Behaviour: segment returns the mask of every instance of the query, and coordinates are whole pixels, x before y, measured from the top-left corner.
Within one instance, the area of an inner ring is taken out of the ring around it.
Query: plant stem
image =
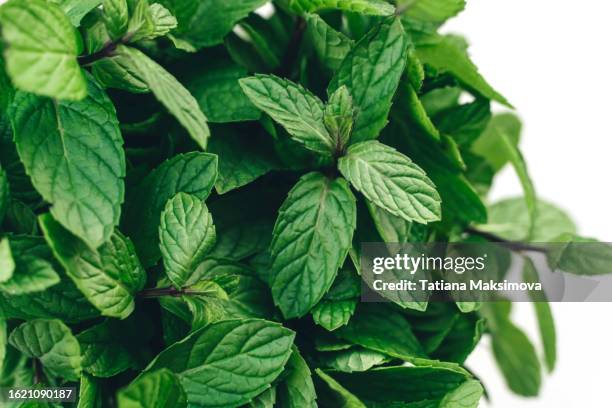
[[[34,384],[38,384],[42,382],[43,380],[43,376],[42,367],[40,361],[36,358],[34,358],[32,363],[33,367],[33,382]]]
[[[187,288],[176,289],[175,287],[165,287],[161,288],[152,288],[144,289],[138,292],[137,296],[143,298],[157,298],[167,296],[175,297],[184,296],[204,296],[210,294],[210,291],[202,291],[194,290]]]
[[[465,231],[471,234],[479,236],[484,238],[491,242],[499,243],[513,251],[522,252],[522,251],[546,253],[549,250],[545,247],[539,246],[521,242],[508,240],[491,233],[479,230],[472,227],[468,227]]]
[[[91,54],[87,55],[82,55],[77,58],[78,61],[81,66],[88,66],[101,59],[113,56],[118,46],[121,45],[127,44],[134,34],[128,33],[122,37],[113,41],[108,42],[99,50]]]

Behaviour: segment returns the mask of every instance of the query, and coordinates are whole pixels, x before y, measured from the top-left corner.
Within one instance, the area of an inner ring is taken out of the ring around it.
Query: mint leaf
[[[369,141],[356,144],[350,147],[344,157],[340,158],[338,164],[340,172],[358,190],[376,205],[397,216],[409,221],[425,223],[439,220],[441,215],[440,198],[434,185],[421,168],[415,164],[407,157],[390,147],[375,141]]]
[[[334,143],[323,122],[324,110],[323,102],[316,96],[301,86],[290,81],[271,75],[257,75],[253,77],[241,79],[240,84],[244,92],[254,105],[269,115],[286,129],[293,139],[308,149],[325,156],[330,156],[334,149]]]
[[[331,395],[327,397],[333,405],[331,406],[337,406],[345,408],[366,408],[366,405],[361,402],[358,398],[347,390],[333,378],[327,374],[322,370],[318,368],[315,371],[323,383],[322,387],[318,387],[318,389],[324,387],[323,389]]]
[[[178,289],[186,282],[194,271],[198,264],[202,262],[206,254],[215,245],[216,235],[212,217],[207,208],[198,197],[184,193],[179,193],[168,201],[162,214],[159,228],[160,242],[160,249],[162,254],[167,276]]]
[[[27,356],[38,359],[50,373],[68,380],[77,380],[81,373],[81,359],[79,343],[66,325],[59,320],[36,319],[22,324],[13,330],[9,337],[9,343]]]
[[[207,119],[200,109],[194,97],[177,80],[160,65],[145,54],[135,48],[120,46],[117,51],[118,55],[123,57],[128,70],[134,73],[141,82],[145,83],[154,95],[187,131],[200,148],[205,150],[210,133],[207,124]]]
[[[112,41],[120,38],[127,32],[129,20],[128,4],[126,0],[102,0],[102,4],[105,18],[105,26]]]
[[[65,228],[83,240],[92,248],[96,248],[108,240],[119,220],[124,194],[125,159],[122,147],[123,142],[119,128],[114,106],[102,90],[93,80],[88,80],[88,98],[78,102],[58,101],[24,93],[16,94],[11,116],[15,133],[15,140],[20,157],[34,186],[44,199],[52,204],[50,212]]]
[[[12,296],[44,291],[50,287],[60,283],[60,277],[55,271],[52,265],[47,261],[37,257],[25,254],[15,256],[16,267],[12,276],[9,280],[0,283],[0,291]]]
[[[360,281],[355,272],[349,269],[340,269],[338,275],[329,291],[324,297],[312,310],[313,321],[330,332],[348,323],[356,308],[361,291],[360,285]]]
[[[282,383],[278,385],[278,398],[279,402],[283,407],[292,408],[310,408],[317,407],[316,398],[316,394],[313,382],[311,376],[311,372],[306,362],[299,352],[297,348],[294,346],[290,357],[286,365],[287,375]]]
[[[47,2],[51,2],[57,4],[60,8],[70,20],[72,24],[76,27],[80,26],[81,20],[90,12],[101,4],[103,0],[47,0]]]
[[[522,128],[522,124],[519,118],[515,115],[511,113],[501,113],[493,116],[484,131],[477,140],[475,140],[472,147],[472,151],[486,159],[486,161],[492,165],[496,172],[500,170],[509,160],[507,149],[499,149],[499,140],[504,134],[508,142],[517,147],[519,142]]]
[[[276,401],[276,387],[272,386],[272,387],[263,392],[252,400],[249,404],[249,408],[273,408]]]
[[[204,67],[199,67],[188,74],[185,82],[186,86],[196,99],[210,122],[216,123],[239,122],[250,120],[259,120],[261,113],[246,96],[240,87],[239,80],[247,76],[247,70],[242,67],[224,59],[220,59],[213,64],[208,64]]]
[[[101,391],[99,381],[95,379],[87,374],[83,373],[81,376],[79,387],[79,394],[78,399],[77,408],[100,408],[102,399]]]
[[[538,291],[530,291],[529,295],[535,310],[541,340],[544,352],[544,362],[549,372],[553,372],[556,362],[557,351],[556,342],[556,332],[553,315],[550,305],[547,300],[545,293]],[[524,257],[523,280],[526,282],[539,282],[538,274],[531,259]]]
[[[325,109],[324,116],[324,122],[327,129],[338,149],[343,149],[347,145],[350,138],[354,119],[354,111],[352,99],[346,87],[342,86],[335,91],[330,97]]]
[[[246,403],[266,389],[280,374],[291,353],[291,346],[295,333],[275,323],[262,320],[229,320],[216,323],[194,332],[184,339],[172,345],[158,355],[149,366],[146,372],[150,372],[164,367],[176,374],[184,389],[189,403],[203,407],[238,406]]]
[[[332,352],[322,354],[322,361],[325,366],[338,371],[347,372],[357,372],[366,371],[375,366],[380,365],[390,360],[390,358],[384,354],[379,352],[358,347],[349,348],[351,349]]]
[[[483,387],[478,380],[468,380],[443,398],[439,406],[441,408],[477,408],[484,393]]]
[[[6,69],[15,87],[24,91],[65,100],[79,100],[85,98],[88,93],[85,80],[76,58],[80,51],[80,38],[69,20],[60,8],[43,0],[32,0],[26,1],[12,0],[0,7],[0,23],[2,27],[2,37],[5,43],[4,54],[6,61]]]
[[[176,28],[178,24],[176,18],[172,15],[168,9],[157,3],[151,4],[149,9],[153,23],[153,28],[146,38],[151,39],[163,36],[167,34],[172,30]]]
[[[273,238],[270,248],[273,275],[272,282],[272,292],[275,302],[280,308],[286,318],[303,316],[319,301],[331,286],[339,268],[343,263],[351,243],[356,221],[355,199],[343,178],[332,180],[319,173],[314,172],[303,176],[290,192],[279,211],[279,215],[273,233]]]
[[[330,95],[343,85],[347,87],[358,113],[353,131],[352,142],[357,142],[376,138],[387,123],[387,118],[391,105],[392,100],[406,65],[408,41],[402,25],[398,19],[390,19],[376,26],[361,39],[356,44],[343,61],[327,89]]]
[[[110,319],[98,325],[94,326],[79,333],[76,337],[80,345],[82,352],[82,366],[85,371],[96,377],[112,377],[132,367],[136,367],[137,363],[131,355],[129,350],[121,344],[119,339],[116,334],[121,327],[115,324]]]
[[[5,283],[3,282],[9,281],[12,277],[16,266],[13,257],[9,241],[7,238],[2,238],[0,241],[0,282]]]
[[[595,239],[582,237],[572,234],[564,234],[553,241],[564,245],[555,245],[547,251],[546,255],[549,266],[554,270],[559,270],[570,273],[579,275],[592,276],[610,274],[610,263],[612,260],[612,246],[608,243],[600,242]]]
[[[334,72],[341,66],[342,62],[346,56],[354,46],[354,41],[341,32],[337,31],[330,26],[318,14],[308,14],[305,16],[307,24],[307,34],[312,42],[315,51],[319,60],[329,71]]]
[[[178,20],[178,29],[173,32],[176,37],[189,43],[196,49],[213,46],[222,43],[225,36],[231,32],[236,23],[261,6],[265,4],[267,0],[239,0],[229,2],[225,0],[206,0],[199,2],[193,2],[189,0],[160,0],[161,4],[167,7]]]
[[[48,214],[43,214],[39,219],[42,231],[55,256],[65,269],[68,275],[83,294],[103,315],[120,318],[126,318],[134,309],[134,302],[132,293],[126,283],[121,280],[122,276],[114,276],[106,266],[99,252],[90,248],[83,242],[66,230]]]
[[[363,304],[358,307],[356,314],[351,319],[347,326],[338,329],[337,335],[350,342],[371,350],[380,352],[387,355],[408,361],[424,356],[421,345],[413,333],[410,324],[402,315],[383,305],[375,304]]]
[[[398,8],[406,7],[406,8],[401,15],[418,21],[437,24],[441,24],[450,18],[460,13],[465,7],[465,0],[400,0],[398,3]]]
[[[7,174],[4,170],[0,164],[0,226],[4,219],[7,209],[9,205],[9,187]]]
[[[149,174],[136,188],[133,196],[129,197],[123,222],[126,232],[133,240],[137,251],[144,267],[152,266],[161,256],[158,246],[158,227],[161,214],[167,201],[179,192],[191,194],[202,200],[206,199],[213,188],[217,175],[217,156],[205,153],[193,152],[176,156],[164,162]]]
[[[494,100],[509,107],[513,106],[500,94],[482,77],[477,68],[468,56],[467,51],[458,46],[452,37],[446,36],[438,36],[431,40],[417,45],[416,49],[418,58],[424,63],[441,73],[448,72],[469,89],[486,98]]]
[[[379,0],[348,0],[344,1],[340,0],[289,0],[289,5],[291,9],[299,13],[311,13],[328,9],[336,9],[358,13],[365,15],[388,16],[393,14],[395,9],[392,5],[385,1]]]
[[[119,391],[117,397],[117,401],[119,408],[183,408],[187,407],[187,403],[186,396],[176,375],[166,369],[161,369],[156,371],[147,373],[139,377],[127,386]]]

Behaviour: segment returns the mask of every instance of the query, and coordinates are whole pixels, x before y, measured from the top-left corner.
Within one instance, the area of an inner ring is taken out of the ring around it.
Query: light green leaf
[[[102,3],[102,0],[47,0],[47,2],[51,2],[57,4],[59,7],[69,19],[74,26],[76,27],[80,26],[81,21],[86,15],[97,7]]]
[[[241,79],[240,84],[247,97],[260,109],[269,115],[286,129],[293,139],[308,149],[325,156],[331,156],[335,146],[323,122],[324,112],[323,102],[316,96],[298,84],[272,75],[257,75],[252,77]]]
[[[119,231],[115,230],[109,241],[98,249],[99,254],[106,273],[118,279],[126,285],[129,290],[133,293],[140,291],[145,285],[147,277],[146,272],[139,260],[132,242],[129,238],[125,236]]]
[[[25,254],[15,255],[16,266],[13,276],[8,281],[0,283],[0,291],[12,296],[44,291],[50,287],[60,283],[60,278],[50,263],[43,259]],[[2,266],[0,264],[0,271]]]
[[[505,164],[509,162],[509,158],[506,150],[499,148],[501,134],[505,135],[508,141],[514,146],[518,146],[522,128],[522,124],[519,118],[515,115],[506,111],[505,113],[497,114],[492,117],[483,133],[472,145],[472,151],[481,156],[492,166],[496,172],[502,169]]]
[[[169,9],[178,21],[178,28],[173,31],[174,36],[189,43],[195,48],[209,47],[222,43],[225,36],[230,33],[236,24],[250,13],[266,3],[268,0],[241,0],[237,1],[217,0],[204,0],[197,2],[190,0],[160,0],[159,2]]]
[[[154,23],[148,0],[128,0],[128,8],[130,17],[127,30],[130,35],[128,38],[130,42],[136,42],[148,38],[155,29]]]
[[[392,15],[395,11],[394,6],[383,0],[289,0],[289,5],[292,10],[298,13],[313,13],[321,10],[336,9],[365,15],[386,16]]]
[[[276,401],[276,388],[277,387],[273,386],[268,389],[253,399],[249,404],[249,408],[273,408]]]
[[[91,249],[83,242],[66,230],[47,213],[38,218],[44,235],[55,256],[66,270],[66,272],[78,288],[85,296],[103,315],[120,318],[126,318],[134,309],[134,300],[132,294],[126,284],[121,280],[121,276],[115,276],[107,269],[99,252]]]
[[[167,369],[161,369],[156,371],[147,373],[139,377],[127,386],[119,391],[117,398],[118,408],[183,408],[187,407],[187,398],[177,376]]]
[[[479,381],[475,380],[468,380],[457,388],[445,396],[440,403],[439,408],[477,408],[484,392],[483,388]]]
[[[100,386],[99,381],[85,373],[84,372],[81,376],[79,387],[79,394],[78,399],[77,408],[102,408],[102,398]]]
[[[340,408],[368,408],[357,397],[347,390],[333,378],[320,369],[318,368],[314,370],[323,382],[325,387],[329,390],[334,406]]]
[[[290,192],[279,212],[279,216],[274,227],[273,238],[270,248],[273,274],[272,285],[272,292],[275,302],[280,308],[286,318],[303,316],[319,301],[331,286],[338,271],[348,253],[356,223],[356,210],[355,199],[344,179],[331,180],[316,171],[303,176]]]
[[[153,22],[153,31],[145,38],[151,39],[163,36],[167,34],[172,30],[176,28],[178,24],[176,18],[172,15],[168,9],[157,3],[155,3],[150,5],[149,11],[150,11]]]
[[[342,62],[353,46],[355,42],[344,34],[335,30],[330,26],[317,14],[306,14],[307,30],[307,34],[311,40],[318,58],[325,67],[330,71],[334,72],[340,67]]]
[[[477,227],[481,230],[495,234],[505,239],[516,241],[524,239],[528,235],[530,222],[529,214],[524,197],[517,197],[503,200],[493,204],[488,208],[489,218],[488,223]],[[538,200],[536,205],[537,209],[537,215],[530,241],[538,243],[553,242],[561,235],[566,234],[575,234],[577,231],[577,227],[568,215],[561,209],[546,201]]]
[[[412,122],[418,126],[423,132],[434,140],[439,141],[440,139],[440,133],[431,120],[423,104],[419,98],[417,93],[412,85],[406,81],[403,81],[400,85],[398,103],[402,110],[407,111]]]
[[[335,370],[345,372],[357,372],[366,371],[377,365],[383,364],[391,359],[384,354],[379,352],[358,347],[354,347],[347,350],[343,350],[334,352],[322,353],[321,356],[321,360],[324,365]]]
[[[397,5],[398,9],[406,8],[401,15],[412,19],[427,23],[441,24],[450,18],[460,13],[465,7],[466,0],[399,0]]]
[[[146,83],[148,87],[155,96],[187,131],[200,148],[205,150],[210,133],[207,124],[207,120],[194,97],[190,94],[188,90],[160,65],[145,54],[135,48],[120,46],[116,54],[123,57],[128,70],[138,77],[142,83]]]
[[[253,134],[249,132],[241,134],[229,129],[219,129],[215,138],[211,139],[209,147],[210,152],[219,155],[219,175],[215,187],[220,195],[244,186],[275,169],[279,166],[275,159],[271,144],[267,138],[262,140],[264,135]]]
[[[296,346],[294,346],[290,357],[286,365],[287,376],[284,378],[283,382],[278,385],[278,397],[279,403],[282,407],[291,408],[317,408],[316,398],[316,394],[309,367],[304,359],[300,354]]]
[[[544,353],[544,362],[549,372],[553,372],[556,362],[557,349],[556,344],[556,332],[553,315],[550,305],[547,300],[545,292],[540,291],[530,291],[529,295],[535,310],[537,320],[540,334],[541,341]],[[528,282],[539,282],[538,274],[533,263],[530,258],[524,257],[523,281]]]
[[[362,38],[345,58],[328,87],[328,93],[331,94],[343,85],[347,87],[358,113],[354,126],[351,141],[356,142],[377,138],[381,130],[385,127],[392,100],[398,86],[406,65],[408,40],[400,21],[396,19],[392,19],[383,22],[375,27]]]
[[[344,157],[340,158],[338,165],[341,173],[358,190],[376,205],[397,216],[409,221],[424,223],[440,220],[441,215],[440,198],[434,185],[421,168],[416,165],[408,158],[391,147],[382,144],[376,141],[368,141],[351,146]]]
[[[186,154],[178,155],[164,162],[149,174],[136,188],[133,195],[129,197],[123,222],[126,232],[133,240],[144,267],[149,267],[156,263],[161,256],[158,245],[158,228],[161,214],[167,201],[179,192],[184,192],[195,196],[202,200],[206,199],[214,186],[217,176],[217,156],[206,153],[192,152]]]
[[[14,85],[21,90],[60,99],[79,100],[85,98],[87,94],[86,82],[76,57],[80,53],[78,35],[68,18],[59,7],[42,0],[11,0],[0,7],[0,23],[2,27],[2,37],[5,43],[4,52],[6,63],[6,69]]]
[[[582,237],[572,234],[565,234],[553,240],[556,244],[548,248],[546,255],[549,266],[554,270],[559,270],[577,275],[590,276],[604,275],[612,273],[612,245],[605,242],[600,242],[595,239]]]
[[[511,304],[507,302],[485,303],[481,311],[487,319],[488,326],[492,337],[493,354],[509,388],[520,396],[537,396],[541,385],[541,367],[534,347],[525,333],[513,324],[509,318]]]
[[[121,343],[119,326],[115,325],[110,319],[100,324],[92,327],[83,331],[76,336],[81,348],[83,357],[82,364],[84,370],[92,375],[96,377],[112,377],[132,367],[136,367],[137,363],[126,348]]]
[[[128,5],[126,0],[102,0],[102,4],[104,13],[104,22],[111,40],[116,40],[122,37],[127,31],[129,20]]]
[[[216,235],[212,217],[207,208],[198,197],[184,193],[179,193],[168,201],[162,214],[159,228],[160,246],[166,273],[174,285],[179,288],[187,281],[196,268],[203,260],[206,254],[215,245]]]
[[[424,357],[424,353],[419,342],[413,333],[410,324],[403,316],[384,305],[372,303],[363,303],[358,308],[356,313],[351,319],[348,325],[339,329],[335,332],[339,337],[368,349],[380,352],[387,355],[409,361],[413,361],[417,358]]]
[[[248,319],[244,320],[228,320],[210,325],[191,334],[184,339],[172,345],[160,353],[145,371],[149,372],[165,367],[177,375],[186,393],[189,404],[205,407],[231,406],[236,407],[246,403],[269,387],[272,382],[280,375],[291,353],[291,346],[295,333],[277,324],[263,320]]]
[[[0,282],[4,283],[10,280],[13,276],[16,267],[14,259],[12,253],[10,244],[8,238],[2,238],[0,241]]]
[[[466,51],[457,45],[453,38],[448,36],[439,36],[432,41],[428,41],[422,44],[418,44],[416,49],[418,57],[422,62],[440,72],[447,72],[452,75],[465,86],[488,99],[494,100],[509,107],[513,107],[506,99],[488,84],[478,71],[478,69],[470,59]]]
[[[13,330],[9,337],[9,343],[27,356],[38,359],[50,373],[68,380],[77,380],[81,373],[81,359],[79,343],[65,324],[59,320],[35,319],[22,324]]]
[[[37,191],[52,205],[50,210],[53,217],[72,233],[82,239],[92,248],[96,248],[108,240],[119,220],[124,194],[125,159],[122,139],[114,107],[109,98],[93,80],[88,80],[88,98],[77,102],[58,101],[20,92],[15,97],[12,115],[16,143],[20,158]]]
[[[188,75],[185,85],[197,100],[201,109],[206,115],[209,122],[218,123],[236,122],[258,120],[261,115],[261,111],[255,107],[242,91],[238,80],[247,76],[247,69],[226,60],[214,61],[206,61],[206,65],[200,66]]]
[[[112,88],[124,90],[133,93],[146,93],[150,92],[149,86],[139,74],[138,72],[134,70],[130,60],[123,55],[112,55],[112,56],[98,60],[91,65],[93,75],[100,84],[108,88]]]
[[[360,280],[354,271],[350,269],[340,269],[338,275],[329,291],[324,297],[312,310],[313,321],[330,332],[348,323],[356,308],[361,289],[360,284]]]
[[[341,86],[331,95],[325,108],[324,117],[324,122],[328,131],[335,143],[337,149],[343,149],[347,146],[352,130],[354,118],[354,112],[352,98],[345,86]]]
[[[0,366],[4,370],[5,366],[4,363],[6,356],[6,351],[7,351],[6,347],[8,343],[7,330],[7,322],[5,318],[2,313],[0,316]]]
[[[411,237],[411,231],[413,223],[402,218],[391,214],[385,210],[367,201],[366,204],[373,221],[377,230],[384,242],[389,243],[405,243],[410,241]]]

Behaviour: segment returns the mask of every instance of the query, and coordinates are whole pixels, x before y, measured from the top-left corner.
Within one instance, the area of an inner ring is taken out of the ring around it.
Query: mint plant
[[[554,205],[538,199],[519,147],[521,123],[514,113],[492,114],[490,103],[513,106],[484,79],[470,59],[463,37],[438,34],[438,27],[465,8],[464,0],[231,0],[9,0],[0,7],[1,50],[0,77],[0,386],[7,387],[78,386],[78,407],[441,407],[476,407],[483,396],[487,373],[472,373],[464,363],[483,336],[491,337],[493,354],[511,390],[523,396],[537,396],[542,380],[542,365],[552,372],[556,359],[554,320],[545,297],[533,295],[543,346],[541,350],[510,320],[511,303],[427,302],[398,298],[388,303],[361,303],[360,255],[362,242],[402,243],[495,241],[520,254],[534,242],[581,242],[571,218]],[[525,196],[490,204],[486,198],[496,173],[509,164],[516,170]],[[611,259],[599,258],[591,273],[603,273]],[[538,280],[534,267],[527,259],[524,280]],[[549,255],[571,267],[571,253]],[[255,11],[268,3],[270,13],[264,17]]]

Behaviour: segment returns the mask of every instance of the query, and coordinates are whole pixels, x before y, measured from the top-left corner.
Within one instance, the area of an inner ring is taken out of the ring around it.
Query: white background
[[[612,2],[605,0],[469,0],[466,10],[448,23],[444,31],[464,34],[471,43],[470,54],[486,79],[513,103],[524,122],[522,147],[539,196],[559,204],[573,216],[583,234],[612,242],[612,114],[612,45]],[[558,364],[554,374],[545,377],[541,396],[536,399],[524,399],[510,394],[493,362],[488,342],[483,342],[466,363],[481,376],[491,395],[492,404],[482,403],[483,407],[508,408],[593,408],[612,407],[611,387],[612,345],[612,304],[567,304],[553,304],[558,330]],[[519,194],[522,190],[508,167],[497,179],[493,194],[494,199]],[[514,311],[515,320],[537,340],[537,332],[531,305],[517,304]]]

